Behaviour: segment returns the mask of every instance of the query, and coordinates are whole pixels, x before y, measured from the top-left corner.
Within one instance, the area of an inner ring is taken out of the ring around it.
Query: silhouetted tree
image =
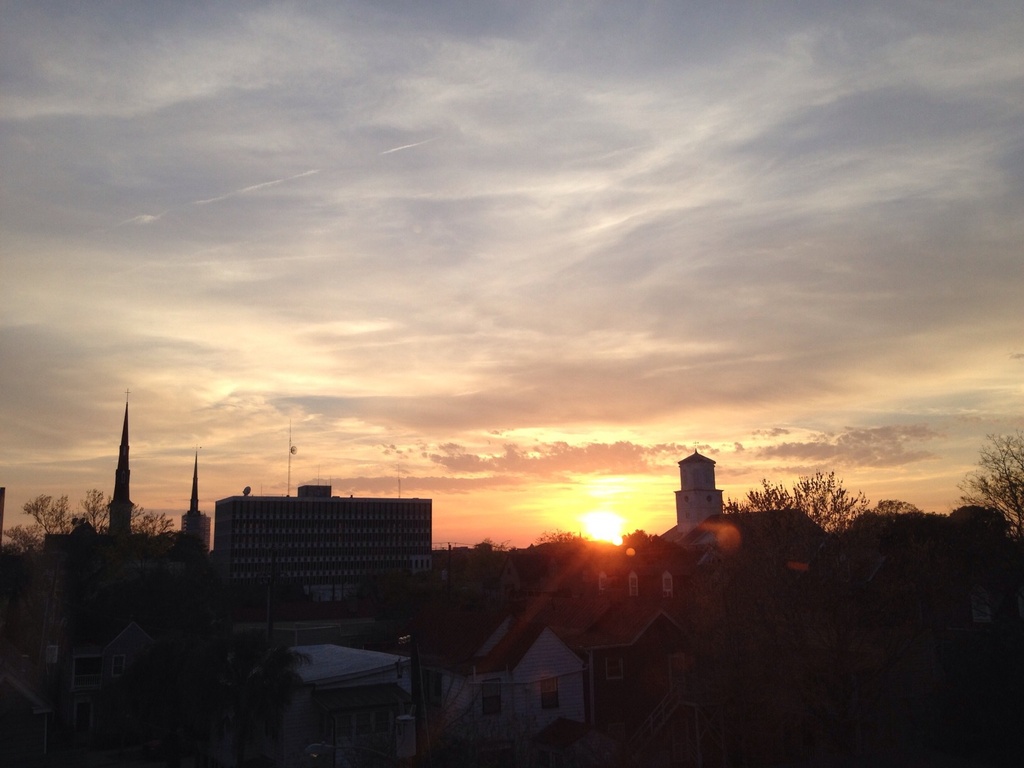
[[[77,520],[88,522],[98,533],[106,532],[109,524],[109,508],[110,498],[105,496],[99,489],[88,489],[85,496],[79,502]]]
[[[878,502],[874,508],[873,512],[879,515],[916,514],[924,514],[922,510],[912,503],[896,499],[883,499]]]
[[[1012,435],[989,435],[987,444],[981,448],[978,464],[979,469],[968,475],[960,486],[964,493],[962,499],[965,504],[997,509],[1003,514],[1010,526],[1013,537],[1024,541],[1024,432],[1019,430]]]
[[[557,528],[556,529],[544,531],[535,541],[536,544],[555,543],[564,543],[577,541],[580,537],[572,532]]]
[[[622,545],[627,548],[632,547],[637,551],[641,551],[647,549],[657,537],[648,533],[641,529],[635,529],[633,532],[625,534],[622,538],[623,540]]]
[[[142,534],[149,536],[159,536],[166,533],[170,533],[173,529],[171,520],[162,513],[148,511],[137,505],[133,505],[131,513],[131,529],[133,533]]]
[[[23,525],[16,525],[4,531],[4,535],[8,541],[2,546],[5,553],[21,555],[37,553],[42,550],[43,542],[43,534],[42,527],[38,525],[27,526]]]
[[[222,729],[231,735],[235,753],[235,766],[243,766],[247,746],[256,725],[262,723],[270,736],[278,735],[284,712],[290,703],[293,691],[302,682],[296,669],[308,659],[287,647],[268,647],[265,637],[260,633],[245,633],[232,636],[215,647],[216,686],[214,700]]]
[[[862,492],[853,493],[844,488],[842,480],[836,477],[834,472],[825,473],[819,472],[811,476],[801,476],[791,490],[780,484],[773,484],[766,480],[762,480],[761,488],[749,491],[745,500],[738,501],[728,500],[724,508],[725,513],[758,512],[789,509],[800,510],[827,532],[832,533],[840,532],[848,528],[853,520],[870,509],[869,501]]]
[[[41,494],[23,505],[23,511],[31,517],[42,529],[45,534],[58,534],[69,533],[73,527],[67,494],[55,499],[48,495]]]

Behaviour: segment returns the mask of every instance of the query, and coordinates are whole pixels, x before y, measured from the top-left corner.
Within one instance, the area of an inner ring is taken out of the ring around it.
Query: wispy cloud
[[[290,176],[274,180],[251,185],[228,193],[211,198],[195,200],[190,203],[192,205],[205,205],[247,194],[294,180],[319,173],[319,169],[314,169]]]
[[[386,155],[405,150],[425,145],[435,141],[438,137],[434,137],[422,141],[390,148],[379,153],[381,155]]]

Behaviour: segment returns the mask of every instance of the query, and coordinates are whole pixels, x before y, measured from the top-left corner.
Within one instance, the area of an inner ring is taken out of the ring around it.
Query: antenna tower
[[[297,453],[297,448],[292,442],[292,430],[291,419],[289,422],[289,436],[288,441],[289,445],[288,454],[288,464],[287,485],[286,496],[290,496],[291,457]]]

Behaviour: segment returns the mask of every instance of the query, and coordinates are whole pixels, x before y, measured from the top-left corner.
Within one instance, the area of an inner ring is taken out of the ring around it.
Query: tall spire
[[[198,447],[195,455],[190,506],[187,512],[181,516],[181,531],[196,537],[202,542],[204,550],[209,550],[210,542],[210,518],[199,510],[198,493]]]
[[[122,433],[113,495],[109,508],[109,530],[111,534],[130,533],[131,523],[131,511],[133,504],[130,498],[129,441],[128,430],[128,404],[126,391],[126,401]]]
[[[198,451],[196,451],[195,458],[190,505],[188,512],[189,515],[199,515],[198,500]]]

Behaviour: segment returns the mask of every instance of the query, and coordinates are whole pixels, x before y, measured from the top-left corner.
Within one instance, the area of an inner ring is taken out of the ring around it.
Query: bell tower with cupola
[[[716,489],[715,468],[716,462],[700,454],[695,450],[693,454],[679,462],[681,488],[675,492],[677,520],[676,530],[682,535],[688,533],[710,516],[723,513],[723,491]]]

